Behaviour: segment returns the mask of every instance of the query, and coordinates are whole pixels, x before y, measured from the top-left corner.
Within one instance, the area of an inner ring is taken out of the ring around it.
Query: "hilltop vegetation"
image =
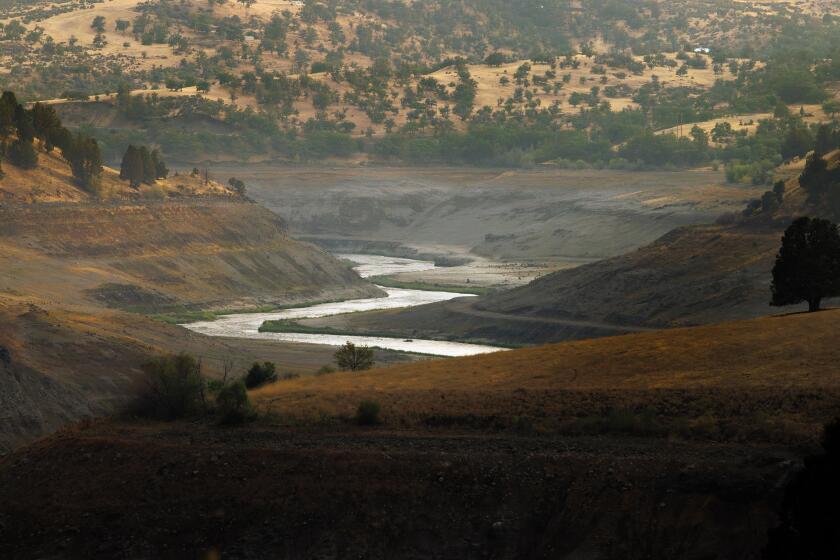
[[[566,166],[689,167],[718,162],[731,166],[731,180],[764,183],[768,169],[813,147],[813,121],[832,119],[838,108],[833,98],[839,76],[836,11],[830,2],[799,11],[786,3],[564,1],[511,3],[494,0],[416,2],[308,0],[301,5],[271,0],[223,2],[114,0],[107,3],[7,6],[0,41],[6,49],[0,83],[15,87],[29,99],[66,98],[108,103],[112,123],[101,122],[102,105],[89,113],[62,105],[78,117],[74,124],[103,141],[108,160],[118,159],[129,143],[159,145],[166,157],[185,159],[267,157],[307,160],[327,157],[384,159],[420,163],[441,162],[520,167],[549,162]],[[728,117],[713,131],[690,125]],[[738,126],[738,121],[761,123],[756,130]],[[650,131],[677,129],[654,139]],[[112,126],[119,119],[132,126]]]

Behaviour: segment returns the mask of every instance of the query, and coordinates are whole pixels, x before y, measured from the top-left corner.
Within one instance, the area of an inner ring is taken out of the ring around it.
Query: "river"
[[[259,327],[267,320],[292,320],[321,317],[355,312],[409,307],[471,296],[458,293],[380,287],[387,293],[387,297],[351,300],[280,310],[274,312],[227,315],[213,321],[190,323],[183,326],[196,332],[211,336],[246,338],[338,346],[348,341],[358,345],[364,345],[386,349],[449,357],[476,355],[503,350],[497,347],[463,343],[416,339],[297,333],[259,333]],[[436,265],[429,261],[372,255],[341,254],[336,257],[354,262],[354,269],[364,278],[403,272],[414,272],[434,269]]]

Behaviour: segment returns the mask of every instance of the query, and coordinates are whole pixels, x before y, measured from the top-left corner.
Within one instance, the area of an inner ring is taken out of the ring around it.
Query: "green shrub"
[[[381,406],[376,400],[366,400],[361,402],[357,410],[356,419],[357,423],[361,425],[377,425],[381,423],[379,417]]]
[[[248,396],[244,382],[238,381],[238,382],[225,386],[219,393],[216,400],[216,405],[220,423],[225,424],[239,424],[251,420],[255,417],[255,412]]]
[[[277,377],[275,365],[271,362],[265,362],[261,364],[255,362],[249,370],[245,378],[245,386],[249,389],[257,388],[263,385],[277,381]]]
[[[357,346],[349,341],[344,345],[340,347],[335,354],[335,359],[338,366],[341,370],[359,371],[371,369],[375,363],[374,350],[366,346]]]
[[[142,400],[139,413],[163,419],[176,419],[199,412],[204,407],[204,381],[202,377],[200,363],[191,355],[183,353],[176,355],[170,355],[158,357],[144,364],[143,368],[148,376],[148,390]]]

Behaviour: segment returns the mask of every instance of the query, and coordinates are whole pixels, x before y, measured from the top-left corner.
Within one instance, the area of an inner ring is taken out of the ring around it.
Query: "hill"
[[[381,402],[386,423],[400,425],[513,426],[525,417],[537,430],[566,432],[585,429],[586,422],[610,411],[621,411],[641,421],[649,414],[649,430],[674,430],[686,436],[703,434],[705,429],[724,430],[717,437],[762,437],[771,439],[815,435],[831,417],[840,382],[832,366],[836,357],[832,333],[840,321],[840,311],[828,311],[817,315],[799,314],[689,328],[673,329],[570,342],[474,357],[397,366],[387,369],[300,379],[272,385],[253,394],[258,403],[267,403],[285,415],[309,417],[351,415],[357,403],[369,397]],[[737,417],[754,417],[756,422],[740,426]]]
[[[831,39],[836,30],[836,7],[826,1],[795,11],[788,3],[732,2],[725,5],[702,2],[530,2],[515,5],[497,0],[413,2],[219,2],[114,0],[81,5],[72,2],[14,4],[0,7],[1,85],[17,89],[28,100],[52,100],[76,127],[96,132],[110,161],[118,159],[128,143],[158,144],[168,158],[194,162],[240,160],[320,161],[328,156],[348,161],[442,162],[525,167],[538,163],[609,166],[625,169],[644,167],[693,167],[714,161],[773,164],[783,150],[739,133],[764,136],[755,123],[718,131],[715,142],[707,143],[713,124],[764,120],[786,129],[806,127],[835,113],[838,78]],[[638,147],[649,130],[668,131],[651,152]],[[808,114],[791,126],[783,117],[806,107]],[[689,139],[690,123],[700,123],[696,145]]]
[[[192,173],[172,175],[133,187],[115,171],[104,167],[88,187],[70,173],[68,162],[36,141],[37,166],[26,169],[7,163],[0,181],[0,275],[0,359],[5,374],[0,379],[0,405],[4,411],[0,429],[0,449],[8,449],[80,418],[112,411],[134,397],[140,365],[155,353],[189,350],[208,358],[207,371],[213,373],[225,367],[271,356],[311,371],[330,359],[327,350],[316,351],[308,360],[301,360],[297,349],[284,354],[266,344],[241,343],[237,348],[224,341],[211,343],[181,328],[149,319],[147,315],[181,316],[343,298],[379,296],[383,293],[318,247],[290,239],[284,221],[231,188]]]
[[[603,336],[642,329],[707,324],[728,320],[763,316],[769,312],[769,282],[780,239],[785,229],[795,217],[803,215],[835,216],[830,204],[813,202],[798,183],[805,161],[778,168],[780,175],[788,177],[781,203],[769,190],[769,208],[764,208],[761,200],[756,200],[741,212],[724,215],[715,225],[699,225],[676,228],[649,244],[624,254],[545,275],[523,286],[471,299],[383,313],[370,313],[302,321],[307,327],[356,333],[388,331],[409,337],[456,338],[511,345],[531,344]],[[830,166],[837,165],[838,154],[837,150],[826,155]]]
[[[839,391],[834,334],[840,323],[837,310],[561,344],[476,357],[278,382],[251,394],[266,416],[255,424],[231,428],[194,420],[164,424],[130,419],[83,423],[0,459],[0,545],[20,558],[51,555],[229,555],[279,558],[364,556],[383,559],[428,556],[516,558],[526,553],[535,558],[644,558],[651,548],[671,558],[759,557],[769,528],[777,525],[776,508],[787,480],[797,470],[802,449],[812,449],[821,423],[835,415]],[[359,400],[373,398],[381,402],[383,426],[363,427],[349,421]]]

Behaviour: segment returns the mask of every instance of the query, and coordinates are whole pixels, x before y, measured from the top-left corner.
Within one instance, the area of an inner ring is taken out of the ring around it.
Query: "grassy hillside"
[[[257,402],[289,417],[350,416],[361,399],[377,399],[383,406],[383,417],[389,425],[443,425],[514,428],[520,423],[546,432],[634,431],[695,437],[732,438],[755,437],[772,440],[815,436],[823,423],[831,418],[840,389],[840,381],[833,366],[836,360],[834,333],[840,324],[839,311],[829,311],[815,315],[789,315],[685,329],[666,330],[516,350],[477,357],[428,362],[358,373],[347,373],[282,382],[255,392]]]

